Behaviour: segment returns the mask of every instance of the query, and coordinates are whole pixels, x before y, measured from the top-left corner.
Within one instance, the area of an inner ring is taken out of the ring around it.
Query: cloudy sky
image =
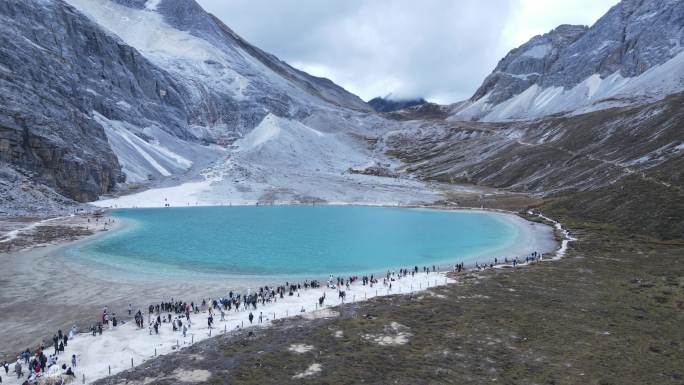
[[[214,14],[247,40],[293,65],[312,74],[329,78],[366,100],[391,93],[400,97],[422,96],[440,103],[455,102],[470,97],[484,78],[507,52],[535,35],[545,33],[562,23],[591,25],[613,5],[617,0],[373,0],[197,0],[205,9]]]

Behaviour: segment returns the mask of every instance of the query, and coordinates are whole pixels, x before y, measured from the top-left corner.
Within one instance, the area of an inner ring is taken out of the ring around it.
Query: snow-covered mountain
[[[192,0],[4,0],[0,2],[0,158],[0,210],[17,213],[64,206],[57,194],[82,202],[100,199],[98,206],[149,206],[281,201],[403,203],[430,202],[443,199],[455,180],[541,193],[593,188],[611,182],[616,174],[593,174],[591,179],[556,172],[566,167],[551,160],[550,145],[577,134],[591,147],[613,155],[636,134],[645,143],[626,158],[601,160],[603,166],[630,164],[629,171],[664,164],[681,155],[682,147],[675,118],[662,120],[668,134],[657,139],[645,136],[666,105],[669,117],[678,117],[675,106],[681,97],[660,100],[684,89],[684,2],[669,0],[624,0],[591,27],[563,25],[511,51],[470,100],[449,106],[426,103],[379,115],[367,103],[326,79],[309,76],[248,43]],[[623,110],[639,117],[623,120],[612,113],[582,116],[585,112],[626,105],[645,107]],[[508,162],[510,148],[525,147],[516,161],[525,174],[494,161]],[[545,117],[532,127],[521,121],[565,112],[564,130],[560,131],[554,117]],[[639,126],[625,133],[619,121]],[[586,121],[610,115],[595,127]],[[568,175],[563,182],[547,175]],[[576,131],[592,126],[586,135]]]
[[[684,6],[681,0],[624,0],[612,8],[591,27],[563,25],[544,35],[535,37],[512,51],[502,59],[469,101],[453,106],[453,120],[503,121],[532,119],[551,114],[571,112],[578,113],[621,105],[654,101],[684,89]]]
[[[80,201],[92,200],[123,182],[136,183],[195,173],[224,155],[226,146],[258,125],[269,113],[288,119],[324,124],[331,130],[339,129],[344,116],[372,111],[362,100],[326,79],[310,76],[247,43],[217,19],[204,11],[192,0],[7,0],[0,3],[1,36],[0,59],[0,160],[15,166],[65,195]]]

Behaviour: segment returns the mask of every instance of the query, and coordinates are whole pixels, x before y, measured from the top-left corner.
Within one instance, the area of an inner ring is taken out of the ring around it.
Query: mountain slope
[[[602,214],[604,220],[636,230],[640,227],[657,237],[676,238],[681,237],[682,223],[672,218],[681,218],[681,207],[684,188],[684,117],[684,93],[671,95],[660,101],[638,106],[620,107],[571,116],[551,117],[529,122],[505,123],[447,122],[418,130],[407,130],[390,133],[383,138],[383,145],[405,163],[404,171],[423,179],[454,183],[472,183],[517,192],[530,193],[546,198],[559,199],[558,207],[571,208],[576,214],[595,219]],[[606,212],[605,207],[614,207],[616,212]],[[642,224],[636,218],[644,218]]]
[[[140,0],[7,0],[0,4],[1,35],[0,59],[0,161],[78,201],[90,201],[113,190],[119,183],[160,183],[179,176],[191,180],[206,166],[224,156],[225,147],[257,126],[269,113],[286,118],[339,127],[347,115],[372,111],[363,101],[330,81],[308,75],[249,44],[191,0],[144,1]]]
[[[649,102],[684,89],[684,3],[677,0],[624,0],[612,8],[591,27],[563,25],[544,35],[535,37],[523,45],[513,50],[501,61],[468,102],[454,107],[453,119],[496,121],[532,119],[555,113],[593,110],[620,105]]]

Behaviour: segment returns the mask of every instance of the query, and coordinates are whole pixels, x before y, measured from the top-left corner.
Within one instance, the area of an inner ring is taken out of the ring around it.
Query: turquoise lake
[[[403,267],[462,262],[470,263],[483,256],[491,256],[511,245],[518,237],[518,226],[500,215],[490,213],[476,212],[358,206],[237,206],[233,207],[212,207],[129,209],[116,210],[112,214],[128,224],[125,229],[78,245],[68,250],[67,255],[103,266],[145,274],[217,274],[235,276],[326,276],[330,274],[355,274],[377,272]]]

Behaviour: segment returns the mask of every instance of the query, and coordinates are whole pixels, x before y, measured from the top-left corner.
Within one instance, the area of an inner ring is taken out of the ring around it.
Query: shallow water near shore
[[[352,274],[379,272],[392,268],[463,262],[467,264],[501,255],[511,256],[523,242],[528,250],[534,250],[523,223],[517,223],[508,215],[477,211],[455,211],[359,206],[242,206],[238,207],[199,207],[114,210],[113,216],[128,224],[125,229],[63,250],[65,255],[81,262],[150,277],[208,275],[240,277],[321,277],[330,274]]]

